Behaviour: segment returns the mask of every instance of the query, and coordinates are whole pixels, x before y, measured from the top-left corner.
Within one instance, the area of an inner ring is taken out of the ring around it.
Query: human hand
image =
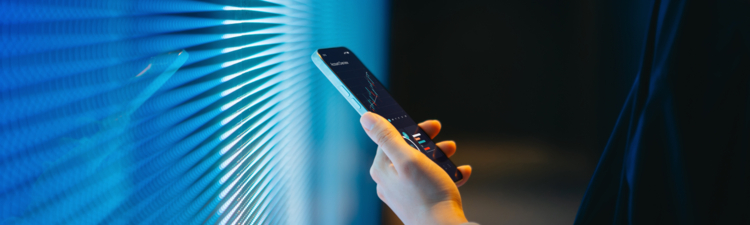
[[[377,152],[370,173],[373,179],[377,184],[377,193],[380,199],[387,204],[406,225],[419,224],[459,224],[467,222],[462,207],[461,197],[457,188],[466,182],[471,174],[471,167],[467,165],[458,167],[464,178],[455,184],[446,172],[425,155],[407,144],[394,126],[382,117],[372,112],[367,112],[361,117],[360,121],[366,133],[378,146]],[[418,125],[433,139],[439,132],[441,127],[439,122],[435,120],[428,120]],[[446,141],[435,144],[449,157],[456,152],[456,144],[452,141]]]

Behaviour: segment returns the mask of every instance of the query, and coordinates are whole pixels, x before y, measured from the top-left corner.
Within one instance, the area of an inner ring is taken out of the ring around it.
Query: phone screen
[[[407,143],[417,150],[425,154],[448,173],[449,176],[455,181],[461,180],[463,176],[453,163],[450,160],[435,144],[431,139],[391,96],[379,81],[349,49],[341,47],[337,48],[321,49],[317,52],[326,64],[342,82],[350,92],[368,111],[376,113],[385,118],[395,126]]]

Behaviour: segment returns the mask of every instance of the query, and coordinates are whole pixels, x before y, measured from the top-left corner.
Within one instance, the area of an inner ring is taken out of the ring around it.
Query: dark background
[[[590,1],[555,1],[547,0],[513,1],[481,0],[472,1],[420,0],[392,1],[390,65],[390,88],[395,97],[415,120],[438,119],[443,123],[443,131],[437,140],[457,140],[458,152],[453,158],[457,164],[471,164],[475,170],[472,179],[461,190],[467,217],[471,220],[486,224],[571,224],[587,184],[637,72],[650,12],[651,1],[637,1],[605,3]],[[384,216],[386,224],[394,223],[394,216],[385,209]]]

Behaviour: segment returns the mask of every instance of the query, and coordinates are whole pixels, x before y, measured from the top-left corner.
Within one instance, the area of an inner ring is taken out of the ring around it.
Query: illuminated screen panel
[[[97,0],[12,0],[0,2],[1,35],[0,66],[0,224],[99,224],[142,223],[165,224],[377,224],[379,203],[368,170],[374,148],[358,126],[356,113],[314,67],[308,56],[318,47],[345,46],[356,51],[377,75],[385,75],[387,3],[377,0],[339,1],[330,0],[268,1],[214,0],[210,1],[162,0],[101,1]]]

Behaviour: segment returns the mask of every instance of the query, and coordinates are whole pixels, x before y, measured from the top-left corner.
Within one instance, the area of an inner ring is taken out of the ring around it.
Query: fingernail
[[[369,113],[365,113],[361,118],[360,121],[363,127],[366,131],[368,131],[372,130],[374,126],[377,122],[377,118],[373,113],[367,112]]]

